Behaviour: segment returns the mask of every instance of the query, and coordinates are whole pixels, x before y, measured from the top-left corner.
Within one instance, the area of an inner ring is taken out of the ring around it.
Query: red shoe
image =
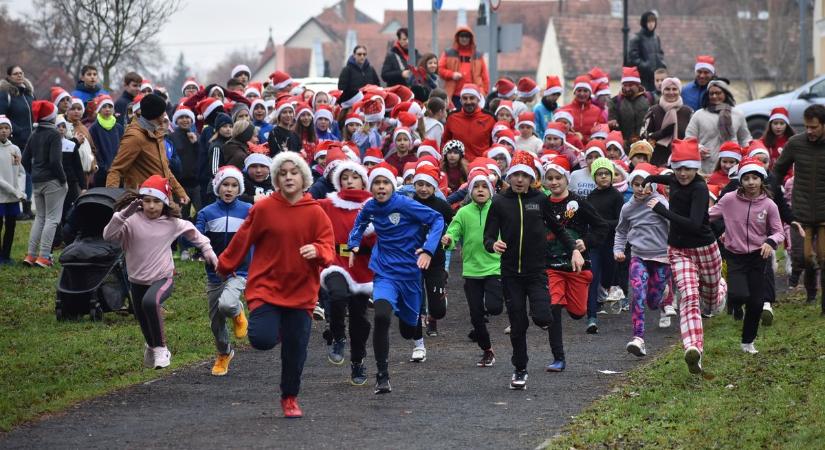
[[[36,259],[34,256],[30,255],[26,255],[22,262],[26,265],[32,268],[35,264]]]
[[[50,268],[54,265],[53,264],[52,260],[49,258],[38,257],[34,262],[35,265],[40,267],[43,268]]]
[[[293,396],[288,397],[281,399],[281,404],[285,418],[301,418],[303,414],[297,402],[297,397]]]

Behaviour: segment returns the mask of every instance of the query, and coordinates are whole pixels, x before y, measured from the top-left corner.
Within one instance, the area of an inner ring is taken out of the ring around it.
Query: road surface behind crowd
[[[269,352],[239,350],[226,377],[210,376],[211,361],[175,371],[159,380],[138,385],[78,405],[64,412],[18,428],[0,438],[0,448],[253,448],[506,448],[533,448],[558,431],[570,418],[623,379],[621,374],[601,374],[600,370],[624,372],[642,362],[623,349],[631,336],[630,314],[600,315],[600,335],[586,335],[584,320],[574,321],[564,314],[567,369],[562,373],[550,374],[543,371],[550,358],[547,333],[532,325],[529,331],[529,375],[527,391],[508,390],[511,371],[509,337],[502,332],[507,325],[506,313],[492,318],[489,325],[497,360],[493,368],[476,368],[481,351],[466,336],[471,327],[457,263],[452,267],[449,285],[448,317],[439,322],[439,337],[427,338],[428,360],[423,363],[408,363],[412,345],[399,337],[396,318],[392,324],[390,364],[392,394],[373,395],[375,369],[370,335],[367,362],[371,381],[363,387],[349,385],[349,363],[336,367],[327,362],[321,324],[315,321],[299,399],[304,419],[283,419],[279,402],[280,346]],[[658,329],[658,311],[647,316],[647,357],[678,341],[678,320],[668,329]],[[135,350],[136,361],[142,356],[139,348]]]

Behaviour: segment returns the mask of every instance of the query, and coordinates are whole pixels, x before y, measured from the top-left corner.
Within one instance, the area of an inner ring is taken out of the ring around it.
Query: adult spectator
[[[687,127],[693,113],[691,108],[683,104],[681,97],[681,82],[676,78],[667,78],[661,83],[662,95],[657,104],[650,108],[645,118],[642,138],[650,141],[653,146],[653,154],[650,162],[657,166],[662,167],[667,165],[671,152],[671,145],[674,139],[684,139]]]
[[[652,93],[656,91],[654,72],[658,69],[667,67],[664,60],[664,56],[659,37],[655,32],[658,22],[656,14],[652,11],[648,11],[642,14],[640,22],[641,28],[631,39],[628,44],[628,65],[637,67],[640,73],[641,83],[645,90]]]
[[[379,77],[367,58],[367,48],[363,45],[356,45],[346,64],[342,69],[339,76],[338,85],[338,89],[344,92],[355,92],[367,84],[380,85]]]
[[[452,47],[444,51],[439,59],[438,74],[444,81],[444,89],[456,108],[462,108],[461,93],[465,84],[475,84],[482,96],[486,95],[489,90],[489,81],[487,67],[481,53],[477,51],[472,30],[466,26],[459,26],[455,34]]]
[[[185,205],[189,202],[189,198],[184,190],[171,171],[167,157],[165,142],[165,127],[169,124],[165,113],[166,103],[161,97],[155,94],[147,94],[140,101],[140,116],[128,126],[121,141],[120,146],[109,170],[106,180],[106,187],[123,187],[129,189],[136,189],[147,179],[153,175],[159,175],[169,180],[169,185],[180,202]]]
[[[742,147],[747,146],[752,139],[744,116],[741,111],[734,109],[735,101],[729,86],[724,80],[717,79],[708,83],[707,94],[703,97],[702,108],[694,113],[686,129],[685,136],[697,138],[702,159],[702,173],[709,174],[713,172],[718,158],[719,148],[722,143],[728,141],[735,141]]]
[[[460,98],[461,110],[451,113],[447,118],[444,133],[442,137],[442,142],[447,142],[452,139],[456,139],[462,142],[465,148],[465,157],[469,163],[476,158],[482,156],[492,144],[492,130],[496,121],[493,116],[483,111],[483,95],[477,85],[467,83],[460,92]]]
[[[560,109],[570,114],[573,118],[572,126],[574,131],[581,135],[581,141],[586,143],[590,139],[590,135],[595,131],[594,128],[599,124],[605,124],[606,121],[601,109],[591,102],[593,90],[592,92],[591,78],[587,75],[580,75],[574,81],[574,98],[572,102]]]
[[[75,89],[72,93],[72,96],[79,98],[86,104],[99,95],[108,94],[107,92],[98,81],[98,71],[96,67],[91,65],[86,65],[81,68],[81,74]]]
[[[642,87],[639,70],[635,67],[624,67],[621,80],[621,92],[608,102],[608,124],[611,130],[620,130],[625,143],[629,146],[633,142],[637,141],[643,127],[645,117],[650,107],[654,104],[653,95]]]
[[[695,79],[683,87],[681,96],[684,104],[690,107],[697,112],[701,107],[702,99],[707,89],[710,82],[715,76],[716,72],[715,63],[715,59],[711,56],[697,56],[695,66]]]
[[[793,136],[789,139],[774,166],[775,181],[774,198],[782,197],[781,185],[789,171],[793,169],[794,176],[792,196],[792,212],[795,220],[801,224],[805,232],[803,251],[806,267],[811,268],[815,260],[820,268],[825,267],[825,193],[825,179],[822,175],[822,167],[825,167],[825,105],[814,104],[806,108],[803,114],[805,132]],[[820,281],[822,288],[821,312],[825,316],[825,276]]]
[[[127,118],[128,118],[127,109],[134,100],[140,91],[142,79],[141,75],[140,75],[135,72],[129,72],[124,76],[123,85],[124,89],[120,97],[115,102],[114,109],[117,122],[124,126],[128,125]]]
[[[408,36],[408,32],[407,28],[399,28],[396,32],[397,39],[386,55],[382,68],[381,77],[388,87],[399,85],[405,85],[409,87],[411,84],[413,67],[409,61]],[[419,53],[415,49],[416,61],[420,59]]]
[[[32,104],[34,100],[33,86],[25,76],[22,66],[12,65],[6,69],[6,78],[0,81],[0,114],[8,117],[12,124],[11,142],[20,149],[24,149],[33,129],[33,123]],[[30,173],[26,175],[26,189],[27,199],[23,203],[23,212],[19,218],[29,220],[34,218],[31,209],[31,197],[32,189]]]

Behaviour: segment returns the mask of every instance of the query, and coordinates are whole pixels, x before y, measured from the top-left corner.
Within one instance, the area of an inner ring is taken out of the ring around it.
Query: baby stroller
[[[55,312],[58,321],[88,314],[93,321],[101,320],[104,312],[128,310],[129,287],[123,253],[119,244],[105,241],[102,237],[103,230],[113,216],[115,203],[126,192],[121,188],[93,188],[77,198],[63,231],[67,242],[71,242],[62,252],[59,261],[62,266],[58,282]]]

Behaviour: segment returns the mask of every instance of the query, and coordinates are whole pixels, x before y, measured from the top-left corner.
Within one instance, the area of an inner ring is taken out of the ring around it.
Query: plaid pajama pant
[[[700,305],[701,300],[701,307],[715,312],[722,298],[719,294],[722,261],[718,246],[715,242],[707,246],[695,248],[683,248],[669,247],[668,254],[671,264],[672,276],[676,286],[681,295],[680,310],[680,327],[683,344],[685,349],[694,346],[703,352],[703,329]]]

